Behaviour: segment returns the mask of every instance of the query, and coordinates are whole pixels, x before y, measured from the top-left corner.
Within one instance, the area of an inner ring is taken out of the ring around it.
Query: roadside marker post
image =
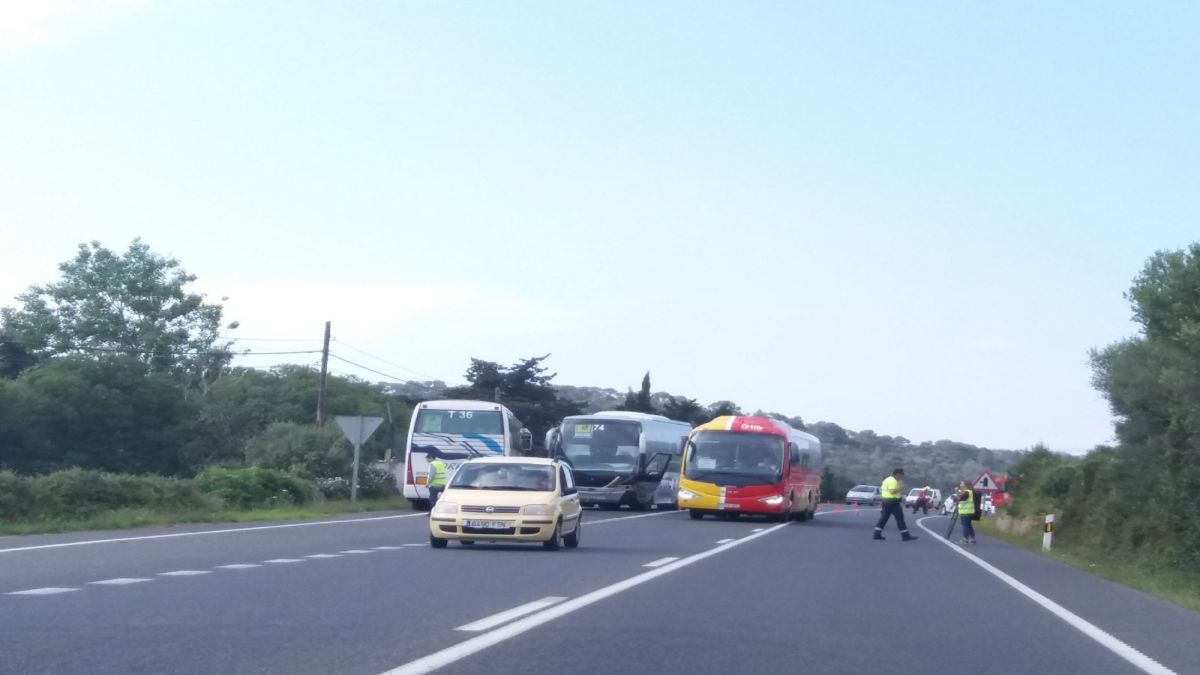
[[[1051,551],[1055,518],[1054,514],[1047,514],[1045,517],[1044,531],[1043,535],[1042,550],[1046,552]]]
[[[382,417],[352,416],[337,416],[336,420],[344,435],[354,448],[351,485],[351,502],[357,501],[358,478],[361,444],[369,438],[383,421]]]

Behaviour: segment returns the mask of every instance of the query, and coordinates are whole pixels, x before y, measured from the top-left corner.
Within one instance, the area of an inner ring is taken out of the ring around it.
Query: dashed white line
[[[643,567],[650,568],[655,568],[678,560],[678,557],[666,557],[644,564]]]
[[[339,553],[346,554],[367,554],[373,552],[369,550],[357,549],[348,550],[342,551]]]
[[[537,627],[660,577],[770,534],[791,524],[782,523],[755,534],[751,534],[728,544],[701,552],[655,569],[647,571],[548,608],[505,625],[387,671],[382,675],[413,675],[428,673],[513,638]]]
[[[427,547],[429,543],[413,543],[409,544],[406,544],[403,546],[408,547]]]
[[[342,557],[341,554],[331,554],[324,553],[320,554],[314,554],[305,556],[306,558],[315,559],[326,559],[333,558]]]
[[[719,545],[723,545],[735,541],[735,539],[729,538],[725,539],[719,540],[716,543]]]
[[[373,550],[385,551],[392,550],[400,550],[403,548],[399,546],[378,546],[373,548]]]
[[[259,564],[252,564],[244,563],[242,564],[230,564],[217,566],[218,569],[240,570],[245,569],[257,568],[263,566]]]
[[[754,528],[756,529],[752,529],[751,532],[760,532],[765,528]]]
[[[263,561],[264,563],[271,564],[287,564],[305,562],[301,559],[289,558],[279,558],[277,559],[272,559]]]
[[[1068,624],[1144,672],[1153,675],[1176,675],[1173,671],[1124,642],[1044,596],[1016,579],[980,558],[962,549],[924,525],[924,521],[937,516],[929,516],[918,520],[918,525],[940,543],[963,556]]]
[[[8,595],[49,595],[70,592],[80,590],[77,588],[46,587],[41,588],[5,593]]]
[[[146,578],[115,578],[111,579],[89,582],[89,585],[127,585],[152,581],[152,579]]]
[[[530,602],[459,627],[454,630],[472,632],[483,631],[532,613],[563,601],[566,597],[550,596],[539,600]]]
[[[159,576],[193,576],[209,574],[211,572],[207,570],[179,570],[159,574]]]

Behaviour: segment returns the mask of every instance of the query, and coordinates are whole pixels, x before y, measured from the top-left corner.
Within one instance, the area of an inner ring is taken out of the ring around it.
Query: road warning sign
[[[997,491],[998,489],[995,483],[995,479],[991,473],[985,470],[979,476],[976,480],[973,486],[973,490],[987,492]]]

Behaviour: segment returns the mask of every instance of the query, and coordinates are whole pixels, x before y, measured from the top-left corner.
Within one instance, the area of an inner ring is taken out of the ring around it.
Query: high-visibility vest
[[[902,483],[894,477],[890,476],[883,480],[881,487],[881,493],[884,500],[901,500]]]
[[[975,511],[974,492],[969,488],[968,488],[959,493],[960,499],[958,503],[958,515],[973,515]],[[965,499],[961,498],[965,494]]]
[[[428,486],[444,486],[446,483],[446,464],[440,460],[436,459],[429,464],[429,477],[427,483]]]

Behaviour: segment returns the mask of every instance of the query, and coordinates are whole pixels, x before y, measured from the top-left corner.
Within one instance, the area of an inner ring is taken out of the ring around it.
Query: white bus
[[[426,455],[433,455],[447,464],[447,480],[463,461],[475,457],[500,456],[521,456],[532,449],[532,435],[508,408],[498,403],[466,400],[440,400],[419,403],[413,413],[407,437],[403,489],[403,495],[418,509],[429,509],[429,491],[425,484],[429,465]]]
[[[637,510],[649,509],[655,502],[655,493],[668,469],[678,467],[678,458],[692,428],[689,424],[658,415],[635,412],[607,411],[593,414],[566,417],[561,425],[547,433],[547,446],[550,456],[564,459],[571,465],[582,505],[616,509],[623,504]]]

